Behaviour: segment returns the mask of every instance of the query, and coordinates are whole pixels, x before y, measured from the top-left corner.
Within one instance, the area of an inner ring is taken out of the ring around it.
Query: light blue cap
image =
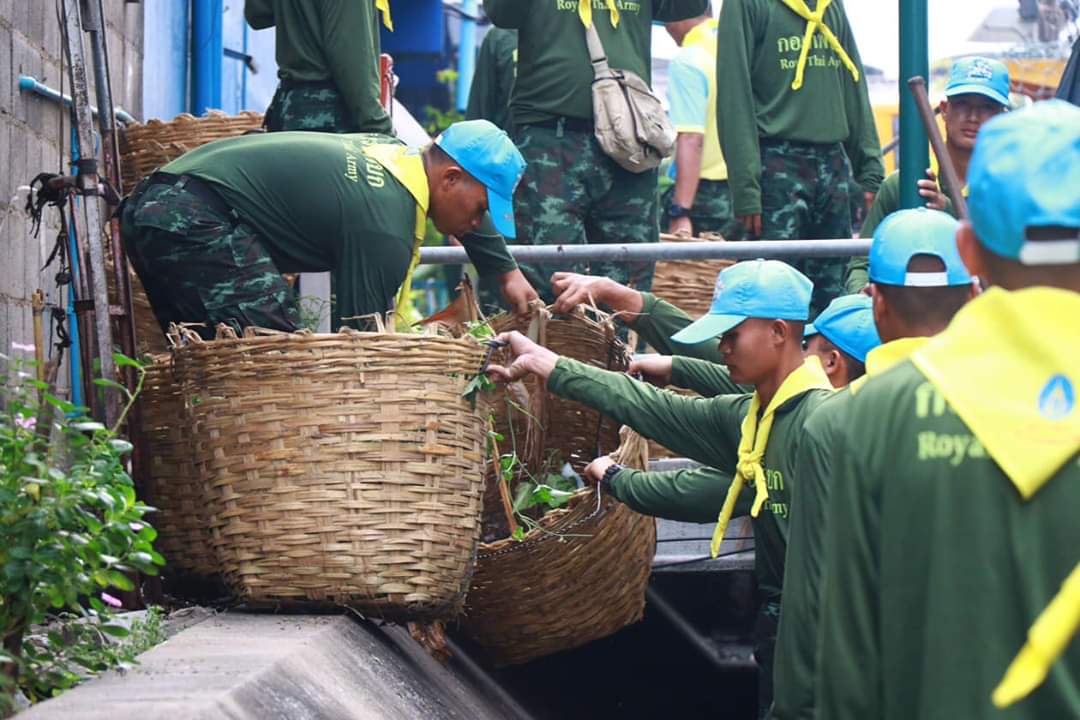
[[[869,277],[871,282],[886,285],[916,287],[939,287],[971,284],[971,278],[958,252],[955,238],[959,223],[951,216],[941,211],[924,208],[917,208],[897,211],[887,216],[875,229],[870,251]],[[908,272],[910,260],[917,255],[929,255],[939,258],[945,266],[941,272]]]
[[[489,212],[497,231],[507,239],[516,237],[513,208],[513,193],[525,170],[525,161],[516,147],[505,132],[487,120],[472,120],[453,124],[436,138],[435,143],[466,171],[487,188]]]
[[[805,328],[804,338],[820,333],[824,338],[844,352],[861,362],[865,362],[866,354],[880,344],[880,339],[874,322],[872,310],[872,299],[867,295],[860,293],[837,297],[818,315],[814,322]]]
[[[804,274],[780,260],[759,260],[741,262],[724,269],[718,275],[710,312],[671,337],[673,341],[690,345],[710,340],[730,330],[748,318],[779,319],[807,321],[813,284]]]
[[[1029,265],[1080,263],[1080,108],[1061,100],[1055,99],[1035,103],[1027,108],[996,117],[981,127],[968,172],[970,222],[982,245],[997,255]],[[1064,229],[1059,237],[1028,240],[1028,228],[1059,227]]]
[[[1007,67],[999,61],[981,57],[972,57],[959,60],[952,65],[949,81],[945,89],[945,95],[950,98],[962,94],[979,94],[987,97],[1004,106],[1009,106],[1009,97],[1010,81]]]

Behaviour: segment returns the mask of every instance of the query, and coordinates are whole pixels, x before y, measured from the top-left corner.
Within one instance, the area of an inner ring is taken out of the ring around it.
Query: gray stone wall
[[[70,147],[70,115],[58,104],[19,89],[19,76],[28,75],[58,90],[63,82],[65,93],[70,94],[66,63],[61,80],[61,37],[56,0],[0,0],[0,170],[0,334],[0,353],[10,353],[11,342],[33,342],[31,296],[35,289],[43,289],[49,302],[66,305],[66,289],[60,292],[54,284],[55,267],[39,272],[60,230],[56,210],[49,210],[38,239],[31,238],[23,206],[27,197],[16,190],[40,172],[66,170]],[[114,103],[137,117],[141,116],[143,5],[122,0],[105,0],[104,4]],[[92,84],[88,37],[84,34],[88,68]],[[67,384],[67,372],[61,372],[60,382]],[[46,326],[46,348],[51,347]]]

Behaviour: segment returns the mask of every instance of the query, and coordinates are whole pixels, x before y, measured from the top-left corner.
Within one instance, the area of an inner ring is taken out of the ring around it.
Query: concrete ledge
[[[375,718],[480,720],[512,717],[514,713],[476,690],[425,653],[402,628],[355,620],[345,616],[273,615],[226,613],[199,623],[141,656],[140,665],[124,674],[111,672],[20,714],[28,720],[81,718],[108,720],[163,718],[289,718]]]

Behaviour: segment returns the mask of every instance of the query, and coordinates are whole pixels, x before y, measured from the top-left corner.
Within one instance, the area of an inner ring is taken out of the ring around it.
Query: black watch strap
[[[603,490],[612,495],[612,487],[611,483],[615,475],[619,472],[624,469],[623,465],[616,463],[608,467],[605,471],[600,483]]]
[[[685,217],[689,217],[691,210],[692,209],[681,206],[674,202],[671,202],[668,207],[668,217],[672,219]]]

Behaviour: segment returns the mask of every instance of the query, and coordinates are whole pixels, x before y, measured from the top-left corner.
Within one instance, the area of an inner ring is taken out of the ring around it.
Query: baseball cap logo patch
[[[1069,378],[1061,374],[1052,376],[1040,393],[1038,404],[1040,413],[1045,417],[1051,420],[1062,420],[1069,416],[1074,408],[1076,400],[1074,387]]]
[[[968,67],[967,78],[973,80],[982,80],[989,81],[993,76],[993,69],[988,63],[981,59],[974,59]]]

